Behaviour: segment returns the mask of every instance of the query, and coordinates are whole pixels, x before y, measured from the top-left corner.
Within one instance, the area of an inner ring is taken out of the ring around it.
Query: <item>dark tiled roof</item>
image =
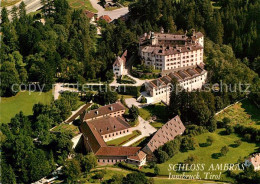
[[[150,87],[155,88],[159,87],[163,87],[167,85],[173,81],[174,79],[178,81],[179,82],[184,81],[184,80],[193,78],[199,75],[204,72],[206,72],[207,71],[200,68],[202,67],[198,66],[195,68],[186,68],[188,69],[173,72],[168,75],[162,77],[149,82]]]
[[[127,122],[126,123],[122,117],[113,117],[107,116],[109,117],[100,118],[95,120],[89,121],[87,122],[90,123],[96,128],[96,129],[99,133],[99,134],[103,135],[117,131],[124,130],[130,128],[130,126]]]
[[[89,111],[90,112],[85,113],[84,120],[89,119],[90,119],[106,115],[112,113],[123,110],[125,110],[125,107],[119,102],[117,103],[112,104],[104,106],[103,106],[97,109]]]
[[[202,48],[204,47],[199,44],[194,44],[192,45],[188,45],[176,47],[176,48],[171,46],[168,48],[164,46],[152,45],[147,46],[143,47],[142,51],[148,53],[152,53],[156,55],[161,55],[165,56],[172,55],[180,53],[182,53],[204,49]]]
[[[153,152],[161,146],[168,142],[169,141],[174,140],[174,139],[177,135],[181,135],[185,130],[185,127],[179,117],[180,116],[175,116],[174,118],[169,121],[159,129],[148,143],[147,146],[151,151],[152,152]]]

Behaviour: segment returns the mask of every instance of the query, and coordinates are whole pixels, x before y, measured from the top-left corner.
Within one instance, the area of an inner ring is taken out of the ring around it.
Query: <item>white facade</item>
[[[107,134],[102,135],[103,140],[106,142],[116,139],[121,138],[119,137],[124,137],[124,136],[132,134],[132,128],[128,128],[128,129],[117,131]]]
[[[140,38],[140,46],[139,51],[140,55],[143,60],[145,65],[154,67],[154,69],[158,69],[162,71],[180,68],[183,67],[194,66],[199,65],[203,63],[204,41],[204,37],[202,33],[193,33],[193,36],[189,37],[185,35],[164,34],[162,30],[162,33],[152,33],[146,34]]]
[[[141,57],[143,58],[144,62],[145,65],[154,67],[154,69],[158,69],[163,71],[166,70],[175,69],[183,67],[191,66],[195,66],[200,64],[203,63],[203,50],[202,48],[197,50],[185,52],[175,53],[177,54],[165,55],[159,55],[149,51],[148,52],[149,48],[144,48],[141,53]]]
[[[127,73],[127,71],[124,65],[123,64],[121,65],[114,65],[113,68],[113,72],[116,77],[120,77],[120,76],[128,74]]]
[[[170,96],[173,90],[176,90],[176,86],[172,86],[175,84],[172,84],[172,80],[176,80],[179,86],[188,91],[197,90],[197,89],[201,89],[204,84],[205,84],[207,77],[207,71],[201,69],[197,67],[198,68],[188,69],[180,72],[183,72],[180,74],[186,74],[184,75],[180,75],[179,72],[170,73],[168,76],[165,76],[150,82],[145,83],[146,91],[150,98],[150,103],[156,103],[162,101],[166,103],[167,104],[169,104],[170,100]],[[153,102],[151,102],[151,97],[152,99]]]
[[[127,59],[127,50],[126,50],[121,57],[118,56],[115,61],[113,65],[113,72],[116,77],[120,77],[124,75],[127,75],[126,63]]]

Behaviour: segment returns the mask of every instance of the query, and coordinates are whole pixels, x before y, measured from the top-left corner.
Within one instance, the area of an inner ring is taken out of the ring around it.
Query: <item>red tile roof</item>
[[[110,133],[112,133],[116,131],[124,130],[132,127],[126,122],[124,120],[122,117],[113,117],[107,116],[109,117],[100,118],[95,120],[89,121],[87,122],[90,123],[96,128],[100,135],[104,135]]]
[[[111,104],[109,105],[103,106],[97,109],[89,111],[90,112],[85,113],[84,119],[83,120],[91,119],[94,118],[106,115],[112,113],[123,110],[125,110],[125,108],[122,103],[118,102],[118,103]]]
[[[91,12],[86,10],[85,13],[88,18],[91,19],[95,16],[95,13]]]
[[[125,66],[126,65],[127,55],[127,49],[120,58],[119,55],[113,65],[114,66],[119,66],[124,65]]]
[[[134,155],[142,148],[140,147],[101,147],[96,153],[95,155],[100,156],[129,156]]]
[[[108,23],[109,23],[113,20],[107,15],[101,15],[103,16],[99,17],[100,20],[104,20]]]
[[[122,156],[126,157],[135,155],[139,155],[140,158],[143,155],[137,152],[142,148],[140,147],[117,147],[107,146],[102,137],[94,125],[96,123],[92,121],[89,122],[82,122],[80,126],[80,131],[81,131],[83,135],[85,140],[91,149],[92,152],[96,155],[101,157],[104,156]],[[100,118],[100,120],[104,120],[104,118]]]
[[[106,144],[100,134],[96,131],[94,126],[90,123],[84,122],[82,122],[80,126],[80,130],[84,137],[88,142],[89,143],[93,153],[96,153],[101,147],[105,147],[106,145]]]
[[[128,157],[128,159],[140,161],[144,159],[145,156],[146,158],[146,153],[142,152],[144,151],[139,151],[138,154],[132,155]]]

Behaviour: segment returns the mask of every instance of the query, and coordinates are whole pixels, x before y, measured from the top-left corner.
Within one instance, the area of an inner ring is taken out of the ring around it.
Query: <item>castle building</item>
[[[127,49],[120,58],[119,56],[118,56],[115,61],[113,65],[113,72],[116,77],[120,77],[120,76],[128,74],[127,73],[126,65],[127,57]]]
[[[149,32],[148,34],[146,33],[140,38],[139,43],[139,53],[145,65],[149,66],[153,66],[154,69],[157,69],[162,71],[180,68],[183,67],[193,66],[200,65],[203,61],[204,36],[201,32],[197,32],[193,31],[193,35],[189,36],[187,34],[179,35],[166,33],[165,34],[163,28],[160,33]]]
[[[205,83],[207,76],[207,71],[202,68],[203,67],[197,66],[193,66],[195,67],[190,67],[183,70],[181,70],[169,73],[162,77],[145,83],[145,87],[147,95],[149,95],[150,99],[149,97],[147,101],[149,103],[154,103],[162,101],[167,104],[169,105],[171,92],[176,89],[176,84],[177,84],[187,91],[193,91],[191,90],[201,89],[202,87]]]
[[[112,165],[118,162],[124,162],[140,166],[144,165],[146,162],[146,155],[142,150],[141,152],[141,147],[127,147],[107,146],[106,142],[112,140],[128,135],[132,133],[132,127],[126,122],[122,116],[125,111],[125,107],[120,103],[116,103],[108,105],[99,108],[95,110],[88,111],[84,111],[81,115],[81,124],[79,128],[82,134],[83,138],[84,146],[87,152],[93,152],[98,160],[98,165]]]
[[[146,162],[146,155],[142,150],[141,152],[141,147],[127,147],[109,146],[105,143],[104,136],[101,130],[106,130],[107,126],[106,122],[103,127],[102,124],[96,125],[97,122],[91,122],[83,121],[80,126],[80,130],[83,136],[84,147],[85,147],[87,152],[93,152],[97,158],[98,160],[98,164],[101,165],[112,165],[117,163],[118,162],[124,162],[140,166],[144,165]],[[118,130],[113,131],[114,126],[109,132],[110,133],[106,132],[106,134],[118,132]],[[102,122],[102,119],[97,120]],[[99,127],[100,129],[97,128]]]
[[[185,127],[182,122],[179,116],[175,116],[174,118],[169,121],[158,130],[151,139],[148,143],[143,149],[144,152],[149,155],[152,155],[154,151],[158,149],[161,146],[170,141],[174,140],[175,137],[184,133],[185,129]]]

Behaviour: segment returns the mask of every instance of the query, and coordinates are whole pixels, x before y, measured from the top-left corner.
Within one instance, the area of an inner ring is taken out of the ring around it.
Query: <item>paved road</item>
[[[129,12],[128,7],[126,7],[118,9],[111,11],[106,11],[103,7],[98,4],[99,1],[97,0],[90,0],[90,3],[91,1],[93,7],[98,10],[98,16],[107,15],[109,15],[113,20],[118,18],[122,16],[123,15],[127,14]],[[27,13],[35,12],[36,11],[42,7],[41,2],[41,0],[23,0],[26,5],[26,6]],[[14,5],[16,6],[20,6],[18,5],[22,2],[19,2]],[[12,8],[12,6],[6,8],[9,10],[13,9]]]
[[[76,89],[66,87],[62,87],[65,85],[62,83],[56,83],[54,86],[53,92],[54,100],[57,100],[60,94],[61,93],[65,91],[78,92],[80,92]]]
[[[129,146],[145,137],[147,137],[151,135],[152,134],[157,131],[157,129],[150,125],[148,121],[146,121],[142,118],[139,115],[138,119],[139,121],[139,125],[135,127],[132,128],[133,131],[138,130],[141,132],[141,135],[140,135],[132,140],[123,145],[124,147]]]
[[[27,13],[30,13],[35,11],[41,8],[42,7],[41,2],[41,0],[23,0],[26,5],[26,9]],[[19,4],[23,1],[21,1],[17,3],[16,2],[15,6],[19,6]],[[8,10],[11,10],[12,8],[12,6],[7,7]]]
[[[113,20],[118,18],[122,16],[123,15],[127,14],[129,12],[128,7],[126,7],[118,9],[111,11],[106,11],[103,7],[98,4],[99,0],[90,0],[90,1],[92,5],[98,12],[98,14],[97,12],[98,16],[107,15]]]

